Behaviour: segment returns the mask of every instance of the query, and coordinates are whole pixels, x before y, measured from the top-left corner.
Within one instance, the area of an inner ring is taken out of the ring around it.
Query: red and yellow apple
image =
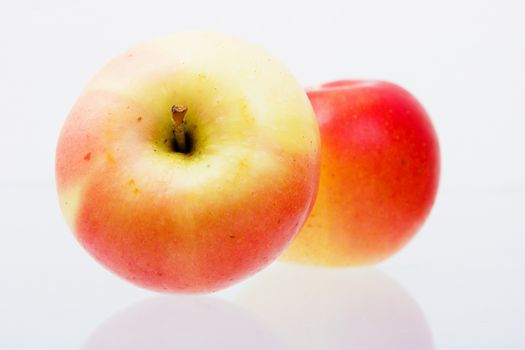
[[[418,101],[404,89],[391,83],[376,81],[336,81],[308,90],[308,95],[315,111],[320,128],[322,144],[321,159],[321,176],[318,196],[311,214],[305,225],[284,254],[284,259],[309,264],[325,266],[349,266],[370,264],[383,260],[397,251],[409,241],[424,222],[433,204],[438,186],[440,167],[439,147],[437,137],[428,115]]]
[[[307,218],[317,192],[319,177],[320,147],[319,133],[313,110],[304,91],[284,66],[262,49],[234,38],[212,33],[182,33],[148,42],[113,59],[89,83],[70,112],[59,138],[56,155],[56,179],[61,209],[78,240],[96,260],[125,279],[143,287],[167,292],[206,292],[225,287],[259,270],[276,258],[292,239]]]

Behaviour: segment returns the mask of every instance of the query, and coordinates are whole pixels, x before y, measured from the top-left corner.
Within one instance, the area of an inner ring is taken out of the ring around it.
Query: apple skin
[[[295,236],[310,212],[318,188],[320,161],[320,137],[313,110],[303,89],[282,64],[258,47],[225,35],[208,33],[181,33],[148,42],[116,57],[91,80],[73,107],[60,134],[56,154],[56,181],[61,208],[70,227],[83,247],[105,267],[134,284],[157,291],[190,293],[214,291],[228,286],[258,271],[277,257]],[[193,150],[187,154],[173,151],[173,125],[171,109],[174,104],[187,106],[186,131],[192,136]]]
[[[320,185],[317,199],[311,214],[305,225],[284,254],[283,259],[313,265],[338,267],[373,264],[387,258],[403,247],[414,235],[426,219],[435,200],[440,175],[440,156],[437,136],[427,113],[414,97],[401,87],[388,82],[343,80],[325,84],[307,91],[308,95],[316,113],[322,140]]]

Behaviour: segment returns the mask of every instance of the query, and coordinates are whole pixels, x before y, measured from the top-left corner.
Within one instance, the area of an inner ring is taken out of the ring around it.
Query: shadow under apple
[[[319,349],[396,350],[430,350],[434,349],[431,331],[419,306],[399,284],[382,272],[371,268],[349,269],[322,269],[289,264],[279,263],[273,265],[247,282],[238,294],[236,302],[265,321],[293,349]]]
[[[120,312],[103,323],[92,333],[81,349],[86,350],[132,350],[197,349],[201,350],[212,349],[258,349],[262,350],[277,349],[284,349],[267,327],[237,306],[217,298],[202,296],[159,296],[134,304]]]

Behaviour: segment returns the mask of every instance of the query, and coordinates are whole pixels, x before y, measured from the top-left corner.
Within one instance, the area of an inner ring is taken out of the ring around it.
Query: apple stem
[[[186,153],[186,143],[185,126],[184,128],[185,122],[185,115],[187,111],[187,107],[180,105],[172,105],[172,117],[174,124],[175,129],[174,130],[176,146],[178,152]]]

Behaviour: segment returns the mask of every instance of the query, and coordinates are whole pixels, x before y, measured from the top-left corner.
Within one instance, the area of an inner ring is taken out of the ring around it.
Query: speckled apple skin
[[[408,92],[395,84],[379,81],[350,81],[346,80],[329,83],[307,91],[320,125],[322,145],[321,176],[319,192],[312,212],[304,227],[284,254],[284,259],[302,263],[325,266],[351,266],[373,264],[390,256],[403,247],[414,235],[422,225],[433,206],[438,186],[440,171],[440,155],[437,135],[426,112],[419,102]]]
[[[61,208],[78,241],[100,263],[123,278],[142,287],[165,292],[210,292],[226,287],[254,273],[275,259],[289,243],[307,218],[318,188],[320,153],[319,132],[312,108],[304,91],[283,65],[258,47],[224,35],[205,33],[182,33],[145,43],[117,57],[104,67],[87,86],[72,109],[60,134],[56,154],[56,179]],[[171,107],[175,104],[187,106],[187,129],[193,139],[193,150],[188,154],[174,152]]]

